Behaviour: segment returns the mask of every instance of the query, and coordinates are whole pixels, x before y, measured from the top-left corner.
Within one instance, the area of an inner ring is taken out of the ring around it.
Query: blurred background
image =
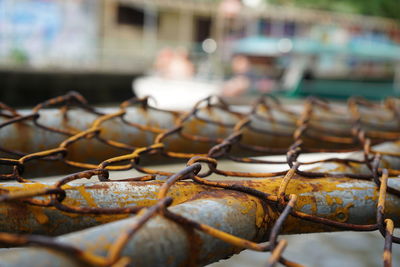
[[[153,95],[160,108],[186,109],[195,101],[210,94],[222,95],[234,103],[243,103],[255,96],[266,93],[294,99],[314,95],[336,101],[344,100],[355,94],[374,100],[400,95],[400,0],[145,0],[0,0],[0,100],[14,107],[28,107],[46,99],[74,90],[80,92],[94,105],[112,105],[133,96]],[[316,234],[289,237],[288,255],[292,255],[292,259],[311,266],[376,266],[381,263],[382,239],[377,233],[345,233],[338,234]],[[264,266],[267,255],[246,251],[227,262],[217,263],[213,266]],[[394,247],[394,262],[400,262],[400,252]]]
[[[107,103],[120,101],[133,95],[159,94],[160,105],[167,107],[170,101],[165,98],[173,92],[182,95],[194,95],[186,97],[182,103],[213,93],[240,100],[245,96],[269,93],[292,97],[300,97],[311,94],[327,98],[344,99],[351,95],[361,95],[371,99],[380,99],[386,96],[399,94],[400,68],[400,4],[398,0],[355,0],[349,1],[301,0],[70,0],[0,0],[0,100],[14,106],[26,106],[73,89],[79,91],[93,103]]]

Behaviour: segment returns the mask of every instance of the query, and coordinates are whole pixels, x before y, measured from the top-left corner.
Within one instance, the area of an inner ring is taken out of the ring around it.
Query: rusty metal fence
[[[400,210],[400,184],[397,178],[400,167],[400,100],[390,98],[379,104],[356,98],[349,99],[347,106],[336,105],[314,98],[308,98],[300,108],[284,105],[271,96],[262,96],[247,110],[239,110],[216,97],[210,97],[199,102],[188,112],[176,112],[160,110],[149,105],[150,99],[131,99],[122,103],[118,109],[97,109],[89,106],[85,99],[76,92],[40,103],[31,110],[18,111],[0,102],[0,178],[0,244],[9,248],[0,250],[0,266],[77,266],[81,265],[108,266],[144,265],[155,266],[202,265],[227,257],[244,249],[270,252],[266,258],[266,266],[273,266],[279,262],[286,266],[304,266],[288,259],[283,253],[287,243],[279,234],[288,234],[346,230],[357,231],[380,231],[383,237],[383,266],[391,266],[392,243],[400,243],[400,238],[393,235],[395,226],[399,226]],[[267,166],[271,164],[287,166],[286,170],[277,172],[248,172],[241,170],[226,170],[218,166],[224,159],[239,165],[248,164]],[[346,152],[345,156],[311,161],[301,161],[302,154],[313,152]],[[181,162],[183,167],[177,173],[150,168],[156,162]],[[124,170],[136,170],[135,177],[111,179],[109,174]],[[270,161],[255,156],[286,154],[285,161]],[[49,174],[61,175],[57,182],[42,182],[40,178]],[[217,179],[213,176],[225,176],[231,179]],[[87,183],[78,183],[82,179],[88,179]]]

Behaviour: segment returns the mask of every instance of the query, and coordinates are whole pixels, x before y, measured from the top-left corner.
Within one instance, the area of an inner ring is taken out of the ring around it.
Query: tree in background
[[[400,0],[338,0],[334,1],[328,0],[269,0],[267,1],[275,4],[286,5],[292,5],[309,8],[320,9],[340,12],[353,13],[358,13],[366,15],[386,17],[396,19],[400,21]]]

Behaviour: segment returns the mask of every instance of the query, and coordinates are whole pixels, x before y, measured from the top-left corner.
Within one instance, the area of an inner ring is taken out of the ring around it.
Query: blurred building
[[[218,42],[221,58],[229,57],[232,43],[236,40],[247,36],[260,35],[278,37],[302,37],[317,38],[325,42],[338,43],[348,42],[354,36],[384,41],[388,40],[400,42],[400,25],[395,21],[388,19],[310,10],[291,7],[281,7],[268,5],[261,1],[250,1],[226,0],[222,1],[200,0],[75,0],[68,1],[57,0],[0,0],[0,64],[2,68],[37,68],[86,69],[119,72],[135,72],[140,73],[148,69],[160,47],[185,47],[194,54],[201,51],[201,42],[210,37]]]
[[[76,1],[64,1],[56,0],[52,1],[34,0],[0,0],[0,61],[3,68],[27,67],[34,68],[44,68],[61,67],[65,68],[85,65],[97,59],[97,47],[99,40],[99,16],[101,8],[98,1],[94,0]]]

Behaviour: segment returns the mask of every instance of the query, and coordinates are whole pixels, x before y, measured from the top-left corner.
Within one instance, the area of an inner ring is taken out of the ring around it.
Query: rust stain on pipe
[[[350,211],[357,209],[359,213],[358,207],[347,207],[348,203],[355,202],[365,206],[373,216],[362,217],[365,223],[374,221],[374,209],[378,196],[376,186],[371,182],[361,181],[344,178],[333,178],[309,179],[296,176],[288,185],[286,192],[299,194],[295,209],[315,215],[333,219],[344,216],[348,221],[360,223],[361,215],[357,217],[350,215]],[[16,202],[0,202],[0,227],[9,232],[41,233],[55,235],[77,230],[127,217],[127,214],[115,215],[77,214],[61,211],[52,207],[36,207],[20,201]],[[161,180],[144,184],[139,182],[108,182],[92,184],[70,184],[66,186],[67,198],[62,203],[76,207],[108,207],[106,208],[133,206],[149,207],[157,202],[157,194],[162,184]],[[237,192],[218,189],[183,181],[173,185],[167,194],[174,199],[172,206],[199,198],[213,197],[228,198],[234,196]],[[270,178],[248,181],[222,182],[233,185],[238,184],[270,194],[277,194],[283,178]],[[36,184],[2,184],[1,189],[9,190],[11,195],[21,192],[25,192],[34,189],[42,189],[51,185],[35,183]],[[398,199],[389,195],[390,199],[387,212],[392,216],[399,216],[396,206]],[[299,231],[293,222],[294,229],[289,231]],[[309,231],[318,231],[315,227]],[[247,210],[243,207],[242,212]]]

